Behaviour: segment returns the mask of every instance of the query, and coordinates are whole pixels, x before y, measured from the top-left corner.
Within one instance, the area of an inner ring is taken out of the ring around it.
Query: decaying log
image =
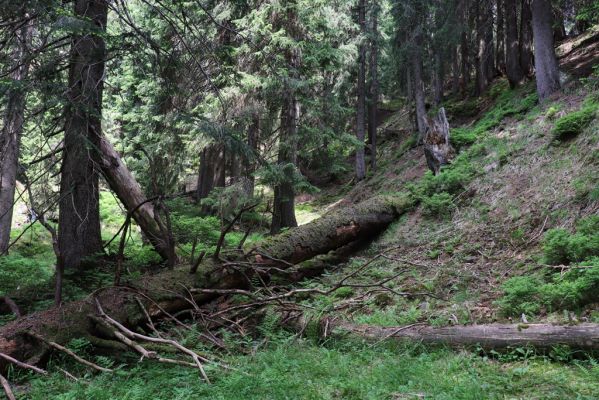
[[[461,326],[457,325],[445,327],[432,327],[425,324],[416,324],[394,327],[383,327],[355,324],[341,319],[325,318],[320,321],[321,333],[324,336],[350,334],[374,341],[393,340],[409,340],[431,345],[443,345],[456,348],[475,346],[488,350],[511,348],[522,346],[530,346],[540,349],[549,349],[558,345],[566,345],[573,349],[590,350],[599,350],[599,324],[593,323],[583,323],[575,325],[531,324],[490,324]],[[303,316],[287,319],[287,324],[295,329],[304,329],[306,322]]]
[[[324,254],[354,241],[372,238],[383,230],[401,214],[409,208],[412,204],[410,199],[387,196],[377,196],[358,204],[335,211],[298,228],[292,229],[264,241],[253,249],[259,261],[270,257],[272,261],[294,264],[310,259],[320,254]]]
[[[150,242],[163,259],[167,260],[172,258],[174,250],[171,245],[166,227],[161,225],[161,221],[157,214],[153,204],[145,196],[140,186],[124,163],[120,156],[106,138],[102,137],[100,141],[101,165],[103,175],[111,189],[116,194],[119,199],[147,237]]]
[[[231,261],[224,263],[207,256],[199,266],[197,273],[190,274],[188,267],[182,266],[153,275],[147,275],[134,282],[129,282],[126,286],[105,288],[92,293],[88,298],[22,317],[0,328],[0,352],[19,360],[40,359],[43,341],[35,339],[35,335],[62,346],[74,338],[88,337],[97,344],[99,340],[111,339],[97,322],[96,300],[101,304],[105,313],[124,326],[130,328],[147,324],[148,315],[152,318],[160,318],[192,307],[189,300],[191,289],[248,289],[251,285],[249,281],[255,269],[241,270],[246,263]],[[316,221],[291,230],[281,235],[267,240],[254,250],[256,259],[252,264],[265,270],[272,269],[286,270],[292,265],[349,244],[357,240],[369,238],[385,229],[389,223],[410,206],[409,201],[390,197],[378,197],[345,209],[333,212]],[[200,292],[193,293],[193,302],[201,304],[218,297],[218,293],[204,293]],[[0,359],[0,373],[7,364]],[[298,276],[304,276],[299,270]]]
[[[436,176],[440,171],[441,166],[449,164],[455,155],[455,151],[450,143],[449,136],[450,132],[449,123],[446,116],[445,109],[441,107],[437,116],[435,119],[428,119],[427,124],[426,132],[423,140],[425,157],[429,168]]]

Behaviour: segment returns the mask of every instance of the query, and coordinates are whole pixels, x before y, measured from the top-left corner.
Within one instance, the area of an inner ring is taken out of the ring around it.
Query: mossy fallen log
[[[266,262],[263,257],[270,257],[292,264],[296,264],[328,252],[355,241],[372,238],[383,230],[400,215],[412,206],[412,201],[409,197],[377,196],[358,204],[335,211],[298,228],[292,229],[268,239],[257,245],[254,250],[257,254],[257,260]]]
[[[191,308],[188,289],[199,288],[222,289],[245,289],[249,287],[252,270],[240,272],[238,268],[231,268],[210,257],[204,260],[195,274],[190,274],[188,268],[183,266],[144,277],[125,286],[104,288],[91,294],[85,299],[22,317],[0,328],[0,352],[17,359],[35,363],[44,359],[44,354],[49,350],[45,344],[36,339],[35,334],[63,346],[75,338],[87,337],[95,344],[111,338],[96,322],[97,310],[95,299],[99,301],[105,312],[118,322],[128,327],[142,326],[148,321],[140,302],[151,318],[167,317],[171,314]],[[398,215],[409,207],[408,200],[391,197],[376,197],[360,204],[333,212],[311,223],[291,230],[267,240],[256,248],[258,256],[254,263],[270,266],[278,260],[284,262],[276,268],[283,269],[363,239],[367,239],[384,230]],[[305,275],[301,269],[291,274],[299,279],[322,270],[307,265]],[[216,294],[194,294],[194,301],[199,305],[217,296]],[[5,369],[6,363],[0,359],[0,372]],[[268,257],[259,255],[268,253]]]

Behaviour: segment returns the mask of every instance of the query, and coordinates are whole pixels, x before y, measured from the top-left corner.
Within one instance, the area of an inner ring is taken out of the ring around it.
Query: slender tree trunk
[[[357,181],[364,180],[366,171],[364,143],[365,139],[365,129],[366,125],[365,121],[366,107],[366,86],[365,82],[366,68],[366,47],[365,38],[366,34],[365,7],[365,0],[359,0],[359,6],[358,14],[360,30],[362,37],[360,40],[359,48],[357,94],[358,95],[356,115],[356,137],[359,143],[355,157],[355,171]]]
[[[434,53],[434,77],[433,81],[434,85],[434,101],[435,105],[439,105],[443,100],[443,90],[444,72],[444,68],[441,49],[437,49]]]
[[[294,177],[297,172],[298,129],[300,113],[300,105],[295,88],[290,83],[286,81],[283,103],[281,113],[281,138],[279,144],[278,163],[282,168],[283,179],[274,187],[273,214],[270,233],[274,234],[286,227],[297,227],[297,222],[295,216],[295,200]],[[297,4],[295,0],[287,0],[287,21],[286,30],[294,41],[299,41],[299,30],[297,18]],[[291,70],[289,74],[293,79],[298,80],[301,63],[301,52],[298,46],[294,45],[287,53],[287,61]]]
[[[28,75],[30,64],[30,60],[27,47],[30,45],[31,23],[27,22],[15,34],[15,49],[13,59],[19,64],[10,75],[16,86],[6,94],[7,101],[6,112],[3,119],[2,129],[0,139],[0,254],[6,253],[10,242],[10,236],[17,176],[21,135],[23,128],[25,108],[25,92],[22,86]]]
[[[525,75],[529,76],[529,77],[533,75],[533,69],[534,65],[532,49],[533,41],[533,37],[531,23],[532,18],[531,9],[531,0],[522,0],[521,7],[520,34],[520,61],[521,67]]]
[[[376,171],[377,141],[377,113],[379,93],[378,70],[378,5],[377,0],[373,0],[371,15],[372,20],[372,24],[370,52],[370,63],[369,67],[370,75],[370,86],[369,90],[370,96],[368,120],[368,132],[370,147],[370,163],[372,171]]]
[[[533,18],[532,22],[533,26],[534,36],[535,61],[537,90],[540,101],[546,98],[556,91],[560,89],[560,85],[558,65],[555,53],[553,37],[552,18],[551,2],[548,0],[533,0],[532,5]]]
[[[483,3],[484,7],[485,29],[485,40],[486,44],[485,61],[486,71],[487,85],[495,78],[497,69],[496,68],[496,56],[494,42],[494,16],[492,7],[493,3],[491,0],[485,0]]]
[[[486,33],[484,16],[484,10],[481,9],[481,4],[482,0],[476,0],[475,6],[476,22],[476,39],[477,49],[475,71],[476,79],[476,83],[473,95],[478,96],[483,93],[487,85],[486,62],[487,45],[486,38]]]
[[[562,9],[558,6],[553,8],[553,12],[554,42],[560,42],[566,39],[566,31],[564,21],[564,15]]]
[[[460,75],[459,58],[458,47],[454,46],[452,49],[452,92],[454,96],[458,94],[460,90]]]
[[[519,50],[518,31],[516,5],[516,0],[504,0],[506,31],[506,72],[511,87],[515,87],[521,83],[524,77],[524,73],[519,61]]]
[[[505,52],[505,33],[504,10],[504,0],[496,0],[497,18],[496,45],[496,69],[502,74],[506,73]]]
[[[242,162],[243,171],[242,172],[244,181],[243,185],[245,194],[249,197],[253,196],[255,183],[254,173],[255,167],[253,159],[254,154],[248,154],[243,157]],[[247,135],[247,144],[250,150],[253,152],[257,151],[258,140],[260,128],[260,122],[259,115],[255,114],[248,128]]]
[[[461,35],[461,42],[460,46],[461,58],[461,92],[463,96],[466,95],[467,88],[470,82],[470,75],[469,52],[469,37],[467,29],[463,29]],[[463,26],[467,26],[469,18],[468,14],[469,4],[469,0],[463,0],[460,4],[461,8],[462,22]]]
[[[66,110],[65,139],[61,172],[59,228],[58,228],[61,263],[66,269],[79,268],[84,258],[103,251],[100,230],[98,172],[95,167],[99,161],[99,149],[101,134],[101,117],[104,65],[106,52],[103,36],[91,31],[96,30],[102,32],[106,31],[107,15],[107,2],[103,0],[75,0],[75,15],[86,23],[88,32],[82,35],[73,36],[71,43],[68,89],[68,105]]]

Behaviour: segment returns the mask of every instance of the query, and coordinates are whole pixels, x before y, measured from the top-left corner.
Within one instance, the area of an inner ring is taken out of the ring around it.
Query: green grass
[[[234,356],[225,361],[239,371],[228,372],[208,366],[208,372],[213,382],[210,386],[202,382],[195,371],[181,367],[167,367],[147,361],[129,368],[120,369],[114,374],[103,374],[93,377],[86,375],[77,382],[66,380],[60,372],[54,372],[48,377],[35,377],[30,381],[28,391],[18,398],[35,400],[58,399],[64,400],[87,399],[101,400],[124,399],[132,400],[159,399],[347,399],[415,399],[419,398],[450,399],[490,399],[523,398],[563,399],[567,398],[592,399],[599,391],[599,368],[590,362],[568,365],[551,362],[544,358],[523,359],[519,356],[515,362],[498,362],[466,352],[458,353],[442,349],[432,350],[393,344],[379,344],[375,346],[357,342],[332,342],[319,346],[309,341],[278,343],[269,346],[252,356]]]

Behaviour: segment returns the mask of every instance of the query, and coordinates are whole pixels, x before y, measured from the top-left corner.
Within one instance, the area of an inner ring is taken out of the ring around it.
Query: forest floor
[[[301,202],[298,207],[300,223],[305,223],[336,208],[380,194],[411,192],[421,203],[345,263],[333,266],[322,277],[301,283],[301,287],[328,288],[375,256],[383,254],[356,278],[359,282],[372,282],[395,276],[388,286],[403,295],[398,296],[365,288],[341,288],[329,296],[316,296],[302,301],[318,315],[333,313],[354,322],[390,326],[424,323],[436,326],[512,321],[570,323],[577,321],[599,322],[598,302],[586,300],[582,279],[592,279],[574,270],[575,263],[548,261],[548,251],[556,250],[547,238],[548,232],[557,230],[584,239],[582,226],[599,214],[599,119],[594,118],[576,135],[556,138],[555,128],[560,120],[599,101],[599,76],[596,65],[599,55],[596,39],[563,44],[562,64],[573,75],[590,76],[588,59],[595,60],[595,76],[570,82],[561,93],[543,104],[537,104],[533,82],[511,91],[503,79],[496,80],[486,96],[475,102],[449,99],[445,102],[460,154],[451,167],[436,178],[427,173],[422,148],[414,146],[408,114],[400,107],[381,124],[378,169],[357,185],[337,185]],[[560,347],[543,353],[522,346],[503,352],[486,352],[477,348],[458,351],[409,343],[367,342],[351,337],[321,339],[309,331],[299,335],[279,327],[277,316],[267,314],[254,334],[225,336],[227,351],[219,356],[233,369],[227,371],[207,365],[213,385],[202,383],[195,371],[177,366],[167,367],[124,354],[121,359],[90,355],[98,363],[116,368],[116,373],[92,375],[59,355],[50,360],[51,376],[34,376],[14,370],[10,375],[20,399],[523,399],[599,399],[599,358]],[[40,287],[51,280],[52,252],[46,233],[33,229],[14,252],[13,274],[4,277],[0,295],[34,283]],[[116,202],[107,195],[102,198],[103,221],[108,236],[121,222]],[[153,261],[141,246],[132,246],[127,256],[135,274],[134,264]],[[201,347],[193,331],[180,331],[166,323],[162,328],[170,330],[185,344]],[[102,274],[67,296],[75,299],[103,280]],[[218,233],[218,221],[202,221],[206,238]],[[69,346],[84,355],[91,345],[83,339]],[[64,367],[79,377],[77,381],[66,379],[59,368]],[[41,296],[34,308],[45,308],[49,301]],[[33,258],[38,268],[32,270],[24,260]],[[234,233],[229,243],[237,243],[242,233]],[[599,288],[599,279],[592,282],[592,290]]]

